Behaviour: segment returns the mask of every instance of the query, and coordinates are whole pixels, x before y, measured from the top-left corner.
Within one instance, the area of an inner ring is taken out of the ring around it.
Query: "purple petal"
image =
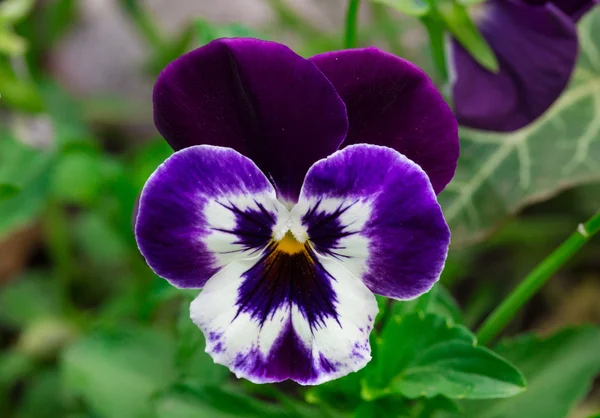
[[[295,253],[286,252],[278,241],[271,244],[260,259],[234,262],[209,280],[200,294],[191,304],[191,317],[203,332],[207,341],[207,351],[217,363],[227,366],[238,376],[256,383],[276,382],[291,379],[301,384],[317,384],[337,378],[364,367],[370,359],[369,335],[378,309],[374,296],[359,279],[347,272],[335,261],[318,258],[308,245],[300,245]]]
[[[331,81],[347,106],[349,125],[348,135],[342,146],[363,143],[387,146],[395,149],[420,165],[429,177],[436,193],[440,192],[453,177],[459,153],[457,123],[451,111],[432,82],[424,72],[409,62],[375,48],[367,48],[326,53],[310,58]]]
[[[352,145],[315,164],[308,172],[299,202],[292,210],[292,221],[303,226],[303,230],[292,230],[295,236],[305,236],[319,254],[337,262],[364,282],[375,293],[398,299],[411,299],[429,290],[438,279],[444,264],[450,241],[450,233],[432,187],[426,174],[419,166],[401,154],[389,148],[370,145]]]
[[[554,5],[569,16],[575,21],[579,19],[588,11],[594,6],[600,2],[597,0],[525,0],[525,2],[532,5],[536,5],[541,6],[550,3]]]
[[[494,0],[483,4],[478,25],[484,37],[489,43],[499,60],[499,73],[493,74],[482,67],[455,41],[451,41],[450,61],[452,80],[452,92],[455,110],[459,123],[473,128],[498,131],[513,131],[528,125],[544,113],[560,95],[567,85],[576,62],[578,49],[576,27],[569,18],[552,5],[540,7],[526,5],[514,0]]]
[[[232,148],[253,160],[274,184],[280,197],[292,201],[296,200],[306,171],[316,161],[334,152],[343,140],[348,129],[345,106],[331,84],[315,65],[296,54],[284,45],[260,40],[239,38],[216,40],[179,58],[167,66],[157,80],[154,91],[154,113],[156,127],[175,150],[199,144],[208,144]]]
[[[141,195],[135,229],[138,246],[150,267],[159,275],[178,287],[187,288],[199,288],[224,266],[235,260],[258,256],[270,240],[282,213],[287,220],[288,212],[276,199],[273,187],[252,161],[231,149],[209,146],[192,146],[174,153],[154,172],[145,185]]]

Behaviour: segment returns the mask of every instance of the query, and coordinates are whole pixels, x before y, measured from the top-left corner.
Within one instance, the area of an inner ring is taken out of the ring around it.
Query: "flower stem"
[[[155,23],[151,17],[142,6],[138,0],[121,0],[121,4],[125,11],[129,16],[138,30],[149,46],[158,50],[164,46],[164,40],[157,25]]]
[[[358,13],[360,4],[360,0],[349,0],[346,17],[346,21],[344,41],[344,48],[355,48],[357,44]]]
[[[484,322],[476,334],[480,344],[487,344],[499,334],[523,305],[533,297],[537,292],[550,278],[553,274],[576,254],[579,249],[600,230],[600,211],[584,224],[580,224],[575,232],[535,268],[490,315]]]

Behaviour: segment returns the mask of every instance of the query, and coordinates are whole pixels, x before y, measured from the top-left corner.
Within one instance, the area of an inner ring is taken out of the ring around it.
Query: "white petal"
[[[217,363],[227,366],[239,377],[243,377],[256,383],[274,382],[291,379],[303,384],[317,384],[337,378],[364,367],[370,359],[369,335],[377,312],[377,304],[374,297],[364,284],[333,259],[310,260],[308,252],[294,255],[280,253],[275,261],[264,255],[259,258],[237,261],[226,267],[208,281],[201,293],[191,304],[191,318],[205,334],[207,341],[206,350]],[[312,273],[307,273],[305,266],[311,266]],[[306,257],[291,262],[292,257]],[[300,263],[301,267],[293,269],[294,263]],[[306,261],[313,264],[302,264]]]

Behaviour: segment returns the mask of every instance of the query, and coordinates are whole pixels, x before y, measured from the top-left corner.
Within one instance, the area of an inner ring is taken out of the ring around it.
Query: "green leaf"
[[[25,112],[38,113],[44,110],[45,106],[43,98],[36,84],[28,80],[17,78],[8,62],[0,58],[0,102],[14,108]],[[19,53],[21,47],[17,44],[16,49],[14,43],[10,42],[10,36],[0,26],[0,52],[10,53],[8,54]],[[9,41],[9,44],[2,46],[1,43]]]
[[[74,226],[73,231],[75,235],[76,244],[81,248],[86,260],[90,261],[92,267],[101,268],[104,270],[108,268],[123,266],[128,260],[130,250],[113,224],[111,224],[96,211],[91,211],[82,214],[74,220]]]
[[[381,342],[378,346],[378,356],[377,363],[378,375],[382,382],[389,382],[394,378],[422,353],[429,348],[440,342],[456,340],[475,345],[475,337],[467,328],[455,324],[446,318],[433,314],[426,314],[420,312],[403,316],[395,315],[383,329],[381,335]]]
[[[0,182],[14,185],[20,189],[20,193],[10,199],[0,201],[0,238],[30,223],[41,213],[48,195],[48,184],[55,157],[53,153],[36,150],[15,140],[9,136],[0,132]]]
[[[39,5],[41,14],[42,14],[44,23],[44,38],[35,40],[41,45],[35,45],[40,49],[49,50],[55,42],[59,40],[77,21],[78,13],[78,9],[82,4],[77,0],[48,0]],[[35,25],[37,21],[32,24]]]
[[[530,335],[503,342],[497,348],[497,352],[510,360],[520,368],[528,380],[527,391],[512,398],[490,401],[476,401],[464,402],[464,412],[459,416],[465,418],[517,418],[528,417],[561,418],[567,417],[578,401],[582,399],[590,388],[591,383],[600,371],[600,357],[597,352],[600,345],[600,328],[584,326],[565,330],[545,339]]]
[[[15,23],[21,20],[27,16],[34,6],[35,0],[4,0],[0,5],[0,22],[6,22]]]
[[[428,311],[440,315],[451,319],[454,323],[463,324],[464,320],[463,314],[458,304],[448,289],[444,286],[438,283],[435,287],[437,290],[436,299]]]
[[[446,317],[454,323],[463,323],[463,316],[458,305],[448,290],[442,285],[438,283],[427,293],[423,294],[419,298],[409,301],[395,301],[393,304],[393,313],[397,315],[403,316],[407,314],[416,312],[431,313],[441,316]]]
[[[18,277],[0,289],[0,321],[15,327],[23,327],[29,325],[38,320],[43,318],[60,316],[61,312],[60,305],[60,296],[58,284],[46,272],[40,271],[32,271]]]
[[[44,110],[44,100],[37,85],[32,81],[17,76],[8,58],[3,58],[0,53],[0,102],[14,108],[25,112],[38,113]],[[0,43],[6,41],[4,29],[0,25]]]
[[[131,248],[136,248],[133,230],[134,213],[138,197],[144,183],[138,184],[134,181],[137,171],[137,167],[128,161],[124,163],[120,161],[110,160],[105,158],[103,162],[104,168],[107,171],[106,175],[107,181],[105,188],[111,191],[111,194],[105,193],[102,200],[104,205],[101,209],[104,217],[110,220],[116,231],[124,242],[129,244]]]
[[[549,198],[565,188],[593,181],[600,181],[600,41],[600,8],[594,8],[579,24],[581,50],[578,64],[570,86],[559,100],[537,122],[511,134],[488,133],[465,129],[461,131],[461,153],[455,178],[439,197],[444,213],[453,233],[453,245],[464,245],[482,239],[509,215],[518,211],[529,203]]]
[[[279,406],[265,403],[221,387],[179,384],[157,397],[155,401],[156,418],[194,418],[198,417],[225,418],[247,417],[256,418],[272,418],[291,416]]]
[[[17,195],[11,199],[0,202],[0,237],[6,236],[14,231],[31,223],[39,216],[44,206],[46,200],[48,188],[47,177],[42,175],[37,178]]]
[[[477,62],[487,69],[493,72],[498,71],[498,62],[494,53],[485,40],[471,19],[465,6],[460,4],[454,0],[439,0],[436,4],[438,13],[444,23],[453,36],[473,57]]]
[[[425,405],[425,409],[432,412],[439,410],[448,412],[453,413],[461,413],[462,409],[458,401],[447,398],[443,396],[437,396],[432,398],[426,399]],[[429,415],[422,414],[422,416],[431,416]]]
[[[13,55],[11,56],[21,55],[25,53],[27,48],[27,40],[14,33],[12,29],[7,26],[2,26],[0,23],[0,53],[3,53],[7,55]]]
[[[53,196],[59,201],[69,204],[88,205],[92,205],[99,195],[104,181],[102,168],[101,155],[95,152],[89,152],[75,151],[63,153],[58,158],[51,182],[51,191]]]
[[[372,0],[373,2],[387,5],[397,10],[402,13],[412,16],[420,17],[426,15],[430,10],[430,6],[427,0]]]
[[[64,416],[61,406],[60,388],[60,378],[56,370],[48,370],[37,375],[31,380],[25,388],[25,392],[20,402],[14,418],[52,418]]]
[[[35,365],[33,361],[24,354],[16,350],[6,351],[0,352],[0,400],[3,395],[7,393],[6,387],[14,383],[20,379],[28,375],[31,371],[35,369]]]
[[[398,397],[387,397],[368,402],[363,401],[356,409],[352,418],[387,418],[391,417],[400,418],[408,418],[412,416],[409,402],[405,399]]]
[[[399,393],[409,398],[443,396],[451,398],[485,398],[511,396],[523,390],[525,384],[521,373],[504,360],[484,347],[477,346],[473,334],[464,327],[454,324],[449,320],[440,316],[420,312],[402,316],[396,315],[385,325],[378,343],[378,355],[363,384],[362,396],[366,399],[373,399],[393,393]]]
[[[36,367],[35,362],[22,353],[16,350],[4,350],[0,352],[0,414],[5,417],[10,405],[14,403],[14,397],[12,389],[23,379],[33,372]]]
[[[197,39],[201,46],[215,39],[227,37],[250,37],[255,38],[260,37],[257,32],[243,25],[236,23],[225,25],[216,25],[200,19],[196,19],[194,23],[197,33]]]
[[[15,184],[4,183],[0,183],[0,203],[4,200],[9,199],[15,196],[19,193],[20,188],[14,185]]]
[[[150,398],[154,393],[170,384],[175,377],[174,358],[174,343],[164,335],[154,330],[138,328],[95,332],[72,345],[65,353],[62,360],[62,369],[64,384],[70,394],[81,398],[95,413],[104,418],[145,418],[151,416],[151,407]]]
[[[5,132],[0,131],[0,183],[12,187],[21,188],[30,181],[31,178],[36,176],[45,167],[46,163],[45,153],[16,140],[13,136]]]
[[[308,403],[315,404],[320,406],[327,405],[334,406],[337,410],[350,411],[354,411],[362,401],[360,397],[361,389],[361,379],[365,374],[368,369],[366,368],[333,381],[331,381],[311,388],[305,393],[305,398]]]
[[[46,361],[55,359],[58,353],[75,339],[78,331],[71,321],[56,317],[44,317],[32,323],[24,329],[19,338],[16,349],[24,353],[29,357],[36,360]]]
[[[173,154],[173,151],[166,141],[161,138],[156,138],[136,150],[130,174],[133,183],[138,189],[142,188],[150,176],[167,158]]]
[[[55,143],[59,149],[63,149],[71,147],[85,147],[89,150],[94,148],[94,135],[85,120],[81,103],[75,100],[62,87],[55,83],[50,82],[46,82],[40,86],[47,109],[48,114],[52,120],[55,136]]]
[[[484,398],[509,397],[523,391],[525,387],[524,378],[518,370],[499,356],[484,347],[475,346],[463,341],[449,341],[437,344],[427,349],[412,362],[391,384],[392,390],[399,392],[408,398],[443,396],[456,399],[467,398],[473,399]]]

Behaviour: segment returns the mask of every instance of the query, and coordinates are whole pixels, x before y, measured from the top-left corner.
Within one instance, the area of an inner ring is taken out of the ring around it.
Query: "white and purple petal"
[[[187,288],[201,288],[206,281],[223,267],[235,260],[257,256],[267,246],[280,222],[285,221],[288,211],[276,200],[274,188],[253,162],[231,149],[204,145],[192,147],[176,152],[161,165],[148,180],[141,194],[135,228],[136,237],[139,249],[149,265],[156,273],[178,287]]]
[[[438,279],[443,268],[450,240],[450,233],[428,177],[420,166],[393,149],[371,145],[352,145],[315,164],[308,172],[298,204],[292,209],[292,232],[300,241],[307,239],[321,258],[333,259],[365,283],[369,289],[375,293],[398,299],[412,299],[429,290]]]
[[[451,87],[456,116],[460,124],[473,128],[497,131],[514,131],[527,125],[539,117],[555,102],[567,85],[575,65],[578,51],[577,31],[574,21],[550,1],[541,6],[531,5],[519,0],[491,0],[481,5],[475,19],[478,27],[498,59],[499,69],[497,73],[490,72],[477,63],[462,46],[453,39],[450,44],[449,62],[451,77]]]
[[[318,258],[308,245],[293,254],[280,250],[277,243],[273,243],[258,259],[234,262],[210,279],[200,294],[191,305],[191,318],[204,333],[207,340],[206,350],[217,363],[227,366],[238,376],[256,383],[276,382],[291,379],[301,384],[317,384],[337,378],[364,367],[370,359],[369,335],[378,309],[375,298],[363,283],[333,260]]]
[[[306,177],[299,202],[289,211],[276,200],[274,188],[254,163],[234,150],[210,146],[194,146],[175,153],[151,176],[142,193],[136,225],[136,235],[141,252],[156,273],[180,287],[205,287],[190,307],[191,318],[204,333],[207,340],[206,350],[216,362],[227,366],[237,375],[258,383],[273,382],[291,379],[303,384],[317,384],[337,378],[362,368],[370,359],[369,335],[377,312],[377,304],[372,291],[399,299],[410,299],[428,290],[438,278],[447,253],[449,233],[427,175],[417,164],[391,148],[369,145],[352,145],[313,165]]]
[[[169,64],[159,76],[154,89],[154,115],[156,127],[175,150],[195,145],[206,144],[232,148],[253,160],[275,186],[279,197],[295,203],[306,172],[313,163],[337,150],[346,135],[348,124],[345,105],[330,82],[312,62],[301,57],[284,45],[272,42],[246,38],[216,40],[181,57]]]

